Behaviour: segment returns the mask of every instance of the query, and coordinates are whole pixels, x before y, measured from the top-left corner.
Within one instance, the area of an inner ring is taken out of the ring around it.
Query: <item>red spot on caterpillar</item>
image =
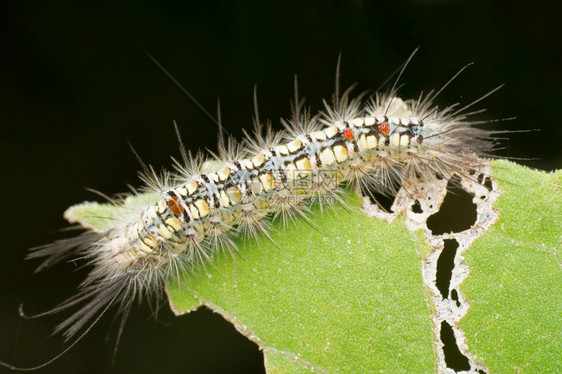
[[[168,207],[176,217],[180,217],[184,211],[185,209],[182,205],[177,203],[178,197],[176,196],[172,196],[170,200],[167,200],[167,205]]]
[[[379,127],[381,132],[386,135],[386,132],[387,134],[389,130],[389,126],[387,122],[382,122]]]
[[[349,140],[351,140],[352,139],[354,134],[353,135],[353,131],[349,128],[345,128],[344,133],[345,137]]]

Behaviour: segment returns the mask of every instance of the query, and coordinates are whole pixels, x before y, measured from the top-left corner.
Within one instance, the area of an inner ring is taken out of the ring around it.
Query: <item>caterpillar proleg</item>
[[[466,174],[479,165],[479,157],[490,155],[497,143],[491,132],[475,127],[485,122],[469,119],[475,112],[466,111],[500,87],[463,107],[455,104],[440,109],[433,101],[451,81],[436,92],[421,94],[417,99],[403,100],[397,96],[397,85],[407,60],[389,92],[353,97],[351,88],[340,96],[337,87],[332,103],[316,114],[312,115],[295,93],[292,118],[282,121],[286,131],[276,133],[262,124],[256,114],[253,131],[240,143],[230,139],[220,144],[218,154],[211,158],[198,154],[193,156],[180,144],[182,159],[175,162],[173,172],[158,172],[144,164],[141,177],[146,184],[142,191],[110,200],[122,214],[116,219],[105,219],[102,229],[79,222],[85,229],[84,234],[33,249],[28,258],[45,258],[37,271],[69,259],[83,258],[92,269],[76,294],[44,315],[76,307],[75,312],[55,328],[55,333],[61,333],[75,344],[111,306],[116,306],[124,322],[134,301],[145,297],[149,299],[160,296],[168,280],[186,271],[195,271],[209,261],[217,251],[235,251],[234,237],[240,236],[252,240],[259,236],[268,237],[268,221],[277,217],[287,224],[299,217],[308,221],[308,206],[313,203],[328,204],[341,203],[340,193],[347,184],[363,192],[394,193],[397,186],[405,186],[439,177],[448,179],[455,174]],[[72,207],[64,215],[73,220]]]

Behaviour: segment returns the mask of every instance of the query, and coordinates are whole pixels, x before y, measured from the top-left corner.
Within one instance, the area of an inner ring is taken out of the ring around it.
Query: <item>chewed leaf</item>
[[[551,174],[531,170],[511,163],[498,161],[494,163],[494,172],[502,192],[496,204],[501,217],[485,235],[475,242],[464,255],[472,273],[462,286],[462,293],[469,299],[470,308],[468,313],[459,326],[466,333],[468,349],[488,367],[491,373],[523,372],[550,373],[559,371],[562,367],[562,264],[560,253],[562,242],[562,170]]]
[[[203,305],[220,314],[263,350],[268,373],[347,372],[437,372],[437,349],[440,345],[431,320],[440,321],[422,276],[422,264],[433,250],[425,241],[422,231],[411,232],[400,215],[391,223],[366,216],[359,210],[360,200],[350,193],[343,198],[349,207],[313,208],[310,217],[313,225],[298,219],[297,225],[286,228],[274,221],[270,235],[275,245],[263,236],[256,240],[238,240],[238,254],[217,254],[210,264],[172,280],[168,288],[171,306],[177,314],[189,312]],[[494,205],[500,217],[486,232],[463,252],[470,274],[461,286],[463,300],[468,300],[468,311],[459,326],[466,339],[457,342],[463,352],[467,349],[477,364],[491,373],[516,372],[554,372],[561,367],[562,273],[560,255],[562,216],[562,172],[550,174],[535,171],[504,161],[493,161],[492,175],[498,183],[500,194]],[[118,209],[100,204],[101,210],[93,205],[74,210],[76,221],[86,226],[100,225],[93,218],[108,209]]]

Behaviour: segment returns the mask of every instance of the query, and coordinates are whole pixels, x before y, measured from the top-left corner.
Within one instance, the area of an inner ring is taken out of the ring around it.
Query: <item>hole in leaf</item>
[[[482,185],[484,182],[485,176],[483,174],[479,174],[476,179],[477,182]]]
[[[387,212],[392,212],[391,208],[394,202],[395,198],[395,196],[391,196],[380,194],[374,194],[374,203],[378,205],[384,210]],[[373,197],[370,197],[371,201],[373,201]]]
[[[418,200],[416,200],[411,209],[412,211],[412,212],[420,214],[421,213],[423,213],[423,211],[420,204]]]
[[[491,180],[487,175],[481,173],[476,177],[476,181],[481,185],[485,187],[490,191],[493,190],[493,186]],[[470,175],[475,175],[473,174],[472,174]]]
[[[487,188],[487,189],[491,191],[493,188],[493,186],[491,180],[487,175],[481,173],[476,177],[476,181],[480,184]]]
[[[382,209],[387,212],[392,212],[391,208],[395,200],[397,193],[401,187],[397,180],[389,180],[388,185],[382,186],[383,185],[374,186],[368,190],[363,190],[363,196],[368,197],[372,204],[378,205]]]
[[[452,275],[452,271],[454,267],[454,260],[458,246],[458,242],[453,239],[445,239],[444,242],[444,248],[439,257],[437,263],[436,286],[440,291],[443,298],[447,298],[449,294],[449,288],[450,282]]]
[[[456,289],[452,289],[451,292],[450,299],[456,302],[457,307],[459,307],[461,305],[459,300],[458,298],[458,294]]]
[[[376,205],[386,212],[392,212],[391,208],[394,203],[396,197],[395,194],[381,193],[378,192],[376,193],[372,191],[368,191],[363,196],[368,198],[372,204]]]
[[[470,370],[470,366],[468,358],[463,355],[458,348],[452,327],[446,322],[441,322],[441,332],[440,334],[443,345],[443,349],[445,358],[446,366],[456,371]]]
[[[433,235],[440,235],[444,233],[455,232],[460,232],[469,228],[475,223],[477,214],[476,210],[476,206],[472,201],[472,195],[460,188],[460,179],[455,176],[448,182],[448,191],[444,201],[439,211],[428,218],[427,223],[427,227],[431,230]]]

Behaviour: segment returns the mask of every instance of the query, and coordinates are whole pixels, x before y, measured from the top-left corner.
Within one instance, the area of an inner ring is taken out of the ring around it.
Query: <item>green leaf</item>
[[[258,344],[265,353],[268,368],[278,373],[309,372],[311,368],[319,372],[371,372],[380,370],[390,372],[431,372],[435,370],[435,363],[430,315],[431,311],[423,282],[420,261],[430,249],[423,241],[421,232],[411,233],[403,222],[389,223],[369,218],[359,211],[360,199],[356,196],[349,196],[346,200],[350,205],[350,213],[340,207],[325,209],[322,215],[318,207],[314,208],[313,218],[320,231],[299,220],[296,227],[284,228],[276,221],[270,234],[277,246],[263,238],[259,241],[239,241],[240,253],[234,257],[228,254],[219,256],[206,270],[187,275],[180,282],[169,284],[169,295],[174,309],[180,313],[190,311],[203,304],[219,313],[240,331]]]
[[[471,274],[462,286],[462,292],[470,301],[470,310],[459,326],[467,335],[469,350],[488,367],[491,373],[511,373],[515,372],[548,373],[558,372],[562,367],[562,276],[560,252],[562,240],[562,171],[549,174],[529,169],[504,161],[495,161],[493,165],[493,173],[500,187],[501,194],[495,204],[500,214],[500,218],[487,233],[475,242],[465,255]]]
[[[179,314],[191,311],[203,305],[220,314],[264,351],[267,369],[270,373],[347,372],[404,372],[429,373],[437,370],[432,318],[435,308],[422,278],[422,263],[432,249],[424,240],[422,231],[410,232],[401,216],[392,223],[368,217],[360,211],[359,197],[349,194],[345,198],[348,209],[337,206],[320,211],[318,205],[312,208],[311,221],[321,229],[314,228],[299,218],[295,226],[286,228],[274,221],[270,233],[275,245],[262,236],[259,240],[237,240],[239,252],[235,255],[221,253],[209,264],[170,282],[168,292],[172,308]],[[504,161],[494,161],[492,175],[497,179],[501,193],[495,205],[501,218],[464,253],[471,274],[462,285],[462,293],[470,302],[470,308],[460,324],[470,352],[493,373],[516,372],[555,372],[561,368],[561,294],[562,276],[560,254],[562,219],[562,171],[552,174],[535,171]],[[97,230],[103,230],[99,216],[118,217],[156,199],[155,195],[142,195],[128,201],[125,208],[87,202],[69,209],[67,219]]]

